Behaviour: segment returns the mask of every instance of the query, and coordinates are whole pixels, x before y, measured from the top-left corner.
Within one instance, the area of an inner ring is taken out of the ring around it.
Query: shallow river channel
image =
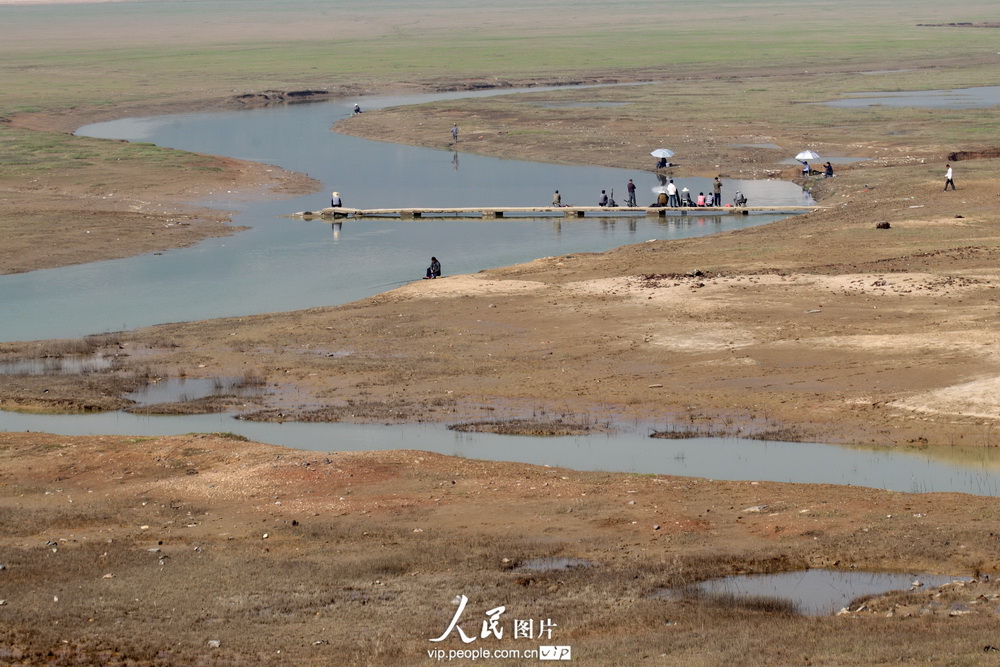
[[[354,100],[217,113],[188,114],[122,120],[83,127],[77,134],[155,143],[162,146],[259,161],[312,176],[323,184],[319,192],[294,199],[247,201],[224,191],[203,204],[235,212],[233,222],[250,230],[167,252],[0,277],[0,341],[72,337],[162,323],[291,310],[344,303],[372,295],[421,277],[432,254],[441,260],[445,275],[463,274],[549,256],[598,251],[647,240],[692,237],[772,222],[778,215],[749,215],[649,217],[642,215],[567,220],[563,217],[400,221],[383,219],[349,220],[335,226],[329,222],[294,220],[286,215],[329,205],[330,191],[340,191],[346,206],[369,208],[399,206],[549,205],[554,189],[561,190],[565,204],[596,204],[602,188],[622,202],[629,177],[637,183],[639,204],[652,204],[659,181],[652,172],[520,162],[361,139],[330,131],[333,122],[349,116]],[[754,205],[792,205],[812,202],[800,187],[787,181],[724,181],[723,194],[727,201],[740,189]],[[365,109],[449,97],[444,95],[361,99]],[[708,178],[677,178],[678,185],[696,192],[708,190]],[[442,148],[450,141],[450,122],[442,122]]]
[[[553,189],[560,189],[566,203],[593,204],[602,189],[614,190],[620,202],[629,177],[638,184],[639,204],[651,203],[660,180],[651,172],[518,162],[354,138],[329,131],[334,122],[349,115],[355,99],[243,111],[121,120],[82,128],[80,134],[155,143],[164,146],[254,160],[309,174],[324,185],[321,192],[289,200],[245,201],[224,192],[205,204],[235,211],[234,223],[250,230],[164,253],[0,277],[0,341],[71,337],[161,323],[339,304],[381,292],[419,277],[431,254],[441,258],[445,274],[467,273],[553,255],[600,251],[631,243],[705,235],[770,222],[781,215],[553,218],[382,220],[348,220],[340,224],[287,218],[288,213],[325,207],[331,190],[338,190],[349,207],[409,206],[548,205]],[[235,432],[259,441],[318,451],[417,449],[476,458],[507,460],[580,469],[672,474],[695,477],[861,485],[903,491],[959,491],[986,496],[1000,493],[1000,457],[988,450],[888,451],[815,444],[708,438],[681,440],[649,439],[650,426],[632,425],[609,435],[545,439],[450,432],[436,425],[368,426],[345,424],[257,424],[222,415],[147,418],[123,413],[83,415],[34,415],[0,412],[0,430],[79,434],[165,435],[194,432]],[[791,205],[812,202],[800,188],[784,181],[724,181],[724,201],[741,189],[754,205]],[[469,95],[361,99],[364,109]],[[696,192],[709,190],[708,179],[678,178],[675,182]],[[442,147],[449,141],[450,123],[442,122]]]

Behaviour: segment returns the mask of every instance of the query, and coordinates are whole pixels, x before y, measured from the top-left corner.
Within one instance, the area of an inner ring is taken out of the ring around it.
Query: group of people
[[[833,177],[834,173],[832,165],[828,160],[823,166],[823,177],[828,178]],[[803,161],[802,174],[803,177],[809,177],[813,172],[808,162],[809,161]]]
[[[720,176],[716,176],[712,183],[712,191],[707,194],[701,191],[695,199],[687,188],[679,189],[670,178],[664,189],[658,193],[657,200],[649,207],[722,207],[722,184]],[[627,193],[626,206],[631,207],[638,206],[636,199],[636,188],[633,180],[629,178],[626,188]],[[612,196],[609,196],[606,190],[602,190],[597,203],[601,207],[616,207],[617,205]],[[555,190],[551,204],[554,208],[568,206],[562,202],[562,197],[559,190]],[[735,205],[745,205],[747,199],[739,192],[742,202]]]
[[[673,180],[669,180],[664,189],[658,193],[656,202],[649,206],[654,207],[722,207],[722,185],[720,177],[716,176],[712,184],[713,188],[711,193],[707,194],[700,192],[697,198],[693,198],[688,188],[678,189]],[[629,178],[626,188],[627,193],[626,206],[631,207],[638,206],[636,198],[636,188],[633,180]],[[612,207],[617,206],[613,198],[608,195],[606,191],[602,190],[597,205],[603,207]],[[553,196],[552,207],[564,207],[560,193],[557,189]]]

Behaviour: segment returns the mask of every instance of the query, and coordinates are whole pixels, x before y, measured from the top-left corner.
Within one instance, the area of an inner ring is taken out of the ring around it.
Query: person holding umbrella
[[[657,169],[669,167],[670,163],[666,159],[674,156],[674,152],[669,149],[661,148],[651,152],[651,155],[659,159],[656,165]]]
[[[811,150],[806,150],[796,154],[795,159],[803,162],[802,173],[803,178],[811,175],[812,172],[808,160],[817,160],[820,158],[819,154]]]

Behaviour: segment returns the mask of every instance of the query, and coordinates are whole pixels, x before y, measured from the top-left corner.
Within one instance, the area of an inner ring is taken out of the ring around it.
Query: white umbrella
[[[660,148],[651,152],[651,155],[658,158],[669,158],[674,156],[676,154],[674,152],[668,149],[664,148]]]
[[[806,150],[797,154],[795,157],[796,160],[815,160],[820,158],[819,154],[811,150]]]

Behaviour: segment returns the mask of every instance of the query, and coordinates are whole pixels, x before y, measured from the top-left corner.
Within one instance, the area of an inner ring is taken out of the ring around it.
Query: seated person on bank
[[[668,167],[669,165],[666,158],[660,158],[656,165],[656,168],[659,169]]]
[[[441,275],[441,265],[436,257],[432,257],[430,265],[426,272],[425,279],[438,279]]]
[[[833,167],[829,161],[824,164],[824,177],[829,178],[834,176]]]

